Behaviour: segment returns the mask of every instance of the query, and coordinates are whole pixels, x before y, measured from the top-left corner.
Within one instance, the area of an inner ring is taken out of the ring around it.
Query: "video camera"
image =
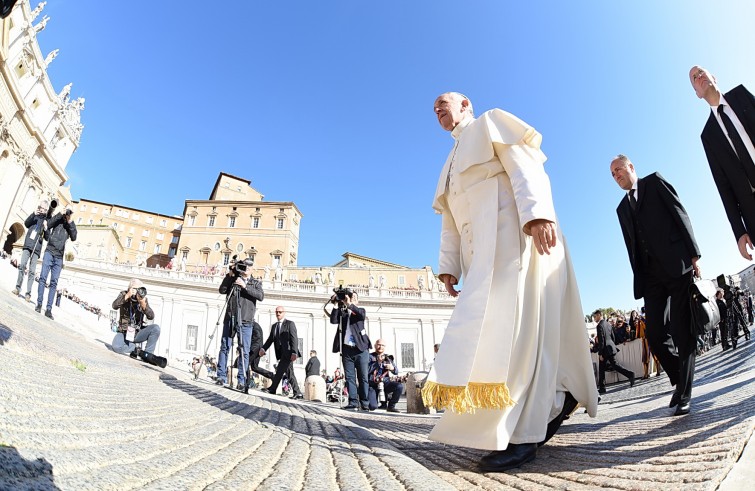
[[[242,260],[237,260],[237,255],[234,255],[231,260],[229,267],[229,271],[233,273],[236,276],[240,276],[248,272],[249,268],[253,265],[253,259],[249,258]]]
[[[719,287],[723,290],[724,294],[724,299],[729,302],[740,295],[740,289],[732,284],[731,277],[722,274],[717,277],[717,283]]]
[[[345,288],[341,285],[337,288],[333,289],[334,294],[331,298],[332,303],[338,303],[338,307],[346,307],[344,302],[347,296],[352,299],[353,293],[349,288]]]

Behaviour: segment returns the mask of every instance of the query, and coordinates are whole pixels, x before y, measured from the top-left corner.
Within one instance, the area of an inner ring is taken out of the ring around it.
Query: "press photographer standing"
[[[329,315],[331,324],[338,324],[339,328],[334,339],[333,352],[341,354],[349,400],[349,404],[343,408],[350,411],[360,409],[369,411],[368,386],[369,349],[373,347],[364,327],[364,321],[367,315],[365,309],[358,307],[358,295],[348,289],[339,288],[331,298],[330,302],[337,305],[329,313],[325,307],[325,312]]]
[[[35,212],[29,215],[24,224],[28,229],[25,237],[21,259],[18,265],[18,276],[15,289],[13,291],[13,295],[19,295],[21,290],[26,266],[29,265],[28,273],[27,286],[25,297],[26,301],[31,301],[31,291],[34,281],[37,263],[42,249],[44,231],[47,225],[46,221],[49,204],[48,200],[41,200]]]
[[[121,291],[112,304],[113,309],[119,310],[118,331],[112,342],[113,351],[123,354],[129,353],[132,358],[140,357],[145,362],[164,368],[167,364],[167,359],[154,354],[160,334],[160,327],[156,324],[144,325],[144,320],[154,320],[154,312],[149,305],[147,297],[147,290],[139,279],[130,279],[127,290]],[[136,345],[146,341],[146,346],[144,350],[139,349]]]
[[[72,209],[67,205],[63,213],[59,213],[53,217],[48,224],[48,228],[44,233],[44,238],[48,243],[44,254],[38,289],[38,294],[35,311],[40,313],[44,297],[45,286],[49,275],[49,289],[45,316],[53,320],[51,309],[54,302],[58,279],[63,267],[63,258],[65,250],[65,244],[69,238],[74,242],[77,237],[77,229],[75,224],[72,220]]]
[[[226,309],[220,348],[216,381],[216,385],[225,385],[227,381],[227,371],[229,351],[239,331],[241,335],[241,354],[238,358],[237,385],[237,390],[244,390],[246,386],[246,373],[249,362],[249,353],[252,335],[252,326],[256,310],[256,302],[264,300],[264,294],[261,283],[250,276],[253,259],[247,258],[242,261],[235,262],[229,269],[219,288],[219,293],[227,295]]]

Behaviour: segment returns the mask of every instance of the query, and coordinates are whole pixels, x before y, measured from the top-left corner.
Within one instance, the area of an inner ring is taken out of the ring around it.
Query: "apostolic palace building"
[[[322,308],[339,284],[357,291],[368,315],[367,328],[372,342],[382,337],[389,345],[386,351],[396,355],[401,372],[426,370],[433,361],[433,345],[440,342],[455,302],[439,285],[431,266],[412,268],[350,253],[334,252],[334,264],[323,266],[299,266],[300,224],[306,210],[300,210],[293,201],[270,202],[247,179],[220,171],[214,184],[208,182],[209,199],[186,198],[182,217],[89,199],[72,200],[65,169],[80,140],[83,128],[80,119],[85,99],[71,96],[72,84],[68,81],[56,92],[45,68],[57,57],[58,49],[43,55],[37,42],[50,18],[43,13],[45,1],[31,9],[28,0],[20,0],[2,23],[0,46],[0,215],[3,250],[15,257],[20,256],[25,230],[23,223],[42,198],[55,198],[61,207],[71,204],[78,230],[77,242],[68,242],[60,285],[106,312],[131,278],[138,277],[144,282],[161,331],[157,353],[175,364],[204,353],[217,358],[225,297],[218,293],[218,286],[232,259],[254,258],[253,275],[262,281],[266,297],[258,306],[258,320],[266,335],[275,319],[274,307],[284,305],[288,319],[296,322],[302,356],[296,366],[301,371],[311,349],[316,350],[325,370],[331,374],[338,365],[338,356],[331,352],[336,326],[331,325]],[[111,339],[109,318],[102,318],[103,339]],[[271,354],[261,364],[271,366],[276,361]]]

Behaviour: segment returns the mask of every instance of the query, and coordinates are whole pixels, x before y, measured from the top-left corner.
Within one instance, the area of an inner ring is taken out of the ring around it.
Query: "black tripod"
[[[225,303],[219,314],[213,333],[209,336],[204,353],[201,360],[199,368],[194,375],[194,380],[198,380],[198,375],[201,371],[209,349],[209,345],[217,332],[218,328],[231,300],[235,299],[236,311],[231,313],[230,323],[231,337],[231,345],[228,351],[229,357],[225,363],[229,361],[233,362],[233,342],[234,338],[238,337],[238,356],[243,356],[243,343],[241,330],[239,328],[239,320],[241,316],[239,299],[240,295],[238,285],[233,284],[230,291],[227,295]],[[233,389],[233,364],[232,362],[226,378],[229,387]],[[249,382],[247,376],[245,384],[244,393],[248,393]]]

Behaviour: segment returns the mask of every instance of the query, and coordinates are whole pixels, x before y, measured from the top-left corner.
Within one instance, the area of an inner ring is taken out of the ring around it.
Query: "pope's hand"
[[[451,275],[444,275],[443,280],[444,284],[447,291],[452,297],[457,297],[460,292],[453,287],[458,284],[457,278]]]
[[[524,228],[524,232],[532,236],[535,247],[539,254],[550,254],[550,249],[556,246],[556,230],[555,223],[544,219],[536,219],[527,223]]]
[[[748,234],[743,234],[738,240],[738,248],[742,257],[748,260],[752,260],[752,255],[748,252],[747,247],[751,250],[755,249],[751,240]]]

